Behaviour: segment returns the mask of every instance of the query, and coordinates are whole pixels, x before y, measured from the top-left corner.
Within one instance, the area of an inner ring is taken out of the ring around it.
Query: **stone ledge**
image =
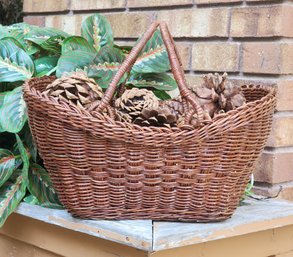
[[[22,203],[16,211],[18,214],[58,226],[107,240],[112,241],[146,251],[150,252],[164,250],[184,246],[193,245],[220,239],[228,238],[290,225],[293,224],[293,203],[285,201],[275,200],[246,200],[245,205],[238,208],[232,218],[224,222],[203,224],[197,223],[163,222],[152,222],[151,220],[119,221],[108,221],[102,220],[98,221],[77,219],[72,217],[64,210],[54,210],[26,204]]]

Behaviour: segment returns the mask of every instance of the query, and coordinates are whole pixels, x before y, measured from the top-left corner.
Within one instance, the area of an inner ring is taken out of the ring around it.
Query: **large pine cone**
[[[117,110],[117,116],[120,117],[122,116],[121,113],[129,115],[131,117],[132,121],[138,117],[142,111],[144,109],[153,108],[157,108],[159,105],[159,101],[152,91],[145,89],[131,88],[133,89],[127,90],[115,101],[115,106]],[[120,119],[124,121],[124,118]],[[128,121],[128,116],[127,119]]]
[[[165,107],[165,108],[158,107],[156,108],[143,109],[139,116],[134,121],[134,123],[139,125],[142,126],[147,126],[166,127],[170,127],[168,128],[175,126],[177,120],[176,116],[172,113],[170,109]]]
[[[227,77],[227,73],[220,75],[217,73],[213,74],[209,73],[203,77],[204,82],[200,87],[191,88],[195,98],[202,107],[204,112],[207,119],[213,118],[215,116],[219,113],[227,112],[241,106],[245,104],[246,102],[245,98],[239,87],[234,86],[230,83],[226,83]]]
[[[94,80],[87,77],[81,73],[75,73],[69,76],[64,76],[54,81],[46,87],[46,90],[42,93],[55,98],[60,102],[65,102],[69,104],[72,104],[76,106],[81,110],[87,109],[91,104],[97,101],[100,101],[103,96],[103,92],[102,89]]]

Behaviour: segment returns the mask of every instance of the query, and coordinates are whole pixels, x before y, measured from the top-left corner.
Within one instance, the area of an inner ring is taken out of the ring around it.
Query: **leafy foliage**
[[[169,91],[173,90],[177,88],[177,85],[174,79],[169,75],[165,73],[145,73],[143,74],[134,74],[129,82],[131,84],[137,86],[135,87],[153,88],[158,90]]]
[[[31,194],[36,197],[37,201],[41,204],[45,204],[46,203],[49,207],[50,203],[52,203],[61,205],[58,199],[57,193],[54,189],[51,181],[48,174],[45,169],[41,166],[37,164],[32,164],[30,167],[29,176],[29,180],[28,189]]]
[[[41,165],[42,161],[37,154],[27,122],[27,109],[23,98],[21,86],[24,80],[34,77],[39,77],[54,73],[61,54],[61,44],[64,39],[70,35],[55,29],[41,28],[21,23],[8,26],[0,26],[0,134],[0,228],[7,218],[14,210],[25,196],[29,185],[29,170],[36,165]],[[44,206],[55,208],[60,208],[60,204],[57,196],[52,197],[52,184],[48,176],[46,182],[48,186],[48,190],[42,193],[44,198],[48,192],[48,200],[41,204]],[[37,183],[38,175],[39,170],[36,170],[34,182]],[[37,197],[39,194],[36,189],[33,196]],[[42,175],[46,172],[43,168]]]
[[[0,149],[0,187],[10,178],[12,174],[15,169],[16,159],[17,158],[13,153],[6,149]]]
[[[159,30],[157,30],[151,38],[143,49],[140,55],[135,63],[133,67],[133,72],[138,73],[159,73],[168,71],[170,68],[170,66],[167,52],[165,48],[161,34]]]
[[[4,38],[0,40],[0,82],[8,82],[23,81],[33,76],[34,70],[34,65],[29,55],[14,42],[16,40],[9,38]]]
[[[114,42],[113,36],[112,29],[110,24],[106,19],[105,17],[99,14],[94,14],[86,19],[82,24],[81,33],[82,35],[90,44],[92,46],[98,51],[99,51],[101,47],[108,45],[113,45],[113,40]]]
[[[7,218],[15,209],[21,201],[25,195],[26,191],[25,179],[24,178],[21,171],[17,170],[16,170],[14,174],[13,178],[5,183],[0,189],[0,227],[3,225]]]
[[[14,91],[8,92],[6,93],[3,100],[3,103],[0,109],[0,129],[3,131],[1,132],[5,131],[13,133],[18,133],[23,127],[27,120],[26,109],[26,105],[23,99],[22,91],[22,87],[18,87],[13,90]]]

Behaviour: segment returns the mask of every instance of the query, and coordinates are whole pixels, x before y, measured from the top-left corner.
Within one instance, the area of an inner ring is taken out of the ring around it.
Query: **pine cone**
[[[127,113],[117,110],[116,111],[116,120],[123,122],[127,122],[131,123],[132,121],[132,117]]]
[[[205,113],[206,113],[212,118],[217,110],[218,108],[218,99],[219,97],[215,91],[214,88],[211,89],[207,87],[204,85],[201,86],[194,89],[193,90],[194,96],[197,101],[200,105]]]
[[[96,101],[100,101],[103,96],[103,92],[101,88],[94,80],[87,77],[81,73],[74,73],[74,74],[57,79],[47,86],[46,89],[43,93],[45,95],[51,96],[62,102],[62,101],[77,106],[81,110],[87,109],[92,103]]]
[[[239,107],[245,104],[246,103],[246,99],[245,98],[239,87],[233,87],[231,83],[229,83],[225,88],[225,90],[220,95],[220,97],[221,101],[219,101],[220,107],[227,112],[234,109]]]
[[[140,115],[134,120],[134,124],[137,124],[141,126],[148,126],[163,127],[167,127],[169,128],[175,126],[177,119],[175,115],[171,113],[170,109],[168,108],[164,108],[159,107],[155,108],[143,109]]]
[[[245,98],[243,94],[240,89],[240,88],[232,86],[230,82],[229,84],[226,83],[227,77],[227,73],[220,75],[217,73],[213,74],[209,73],[203,77],[204,83],[200,87],[192,88],[192,92],[194,93],[194,96],[203,109],[207,120],[214,117],[215,115],[220,113],[229,111],[241,106],[246,103]]]
[[[159,104],[161,108],[168,108],[171,112],[176,118],[178,120],[179,117],[184,115],[184,110],[181,97],[179,97],[174,99],[165,101],[160,101],[160,104]]]
[[[118,111],[129,115],[132,119],[133,120],[137,118],[139,116],[143,109],[152,108],[156,108],[159,106],[159,102],[157,98],[153,93],[153,92],[146,89],[143,89],[133,88],[125,91],[120,98],[118,98],[115,102],[115,106]]]

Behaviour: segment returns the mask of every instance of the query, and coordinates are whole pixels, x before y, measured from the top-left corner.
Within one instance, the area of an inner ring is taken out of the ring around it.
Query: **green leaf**
[[[157,30],[151,38],[143,49],[142,52],[135,63],[132,70],[136,73],[160,73],[168,71],[170,69],[170,65],[167,52],[165,48],[161,34],[159,30]]]
[[[30,154],[32,157],[33,161],[37,162],[37,149],[35,144],[33,140],[32,134],[29,127],[29,126],[27,122],[24,128],[23,138],[22,139],[25,144],[29,150]]]
[[[132,84],[140,88],[154,88],[158,90],[162,90],[169,91],[173,90],[177,88],[177,84],[175,80],[169,75],[165,73],[144,73],[140,74],[134,74],[127,83],[128,84]]]
[[[94,14],[89,17],[85,20],[84,20],[82,24],[81,31],[82,37],[84,37],[90,44],[92,46],[98,51],[99,51],[101,47],[108,45],[113,45],[113,40],[114,42],[111,26],[110,24],[105,17],[99,14]]]
[[[28,176],[29,162],[29,157],[27,152],[20,138],[17,134],[15,134],[17,142],[17,146],[20,153],[21,158],[23,163],[22,171],[22,175],[25,180],[24,182],[27,184],[28,184],[27,180]]]
[[[168,100],[172,98],[167,92],[160,90],[153,90],[153,92],[155,95],[157,97],[162,100]]]
[[[51,180],[47,172],[44,168],[39,165],[34,163],[30,166],[29,175],[29,181],[28,188],[29,192],[37,198],[39,203],[41,204],[45,203],[49,204],[50,203],[61,205],[58,198],[57,194],[54,188]]]
[[[88,77],[93,78],[94,78],[101,88],[107,88],[113,77],[117,72],[121,64],[116,62],[114,63],[107,63],[95,64],[91,65],[86,69]],[[122,82],[125,78],[125,75],[121,80]]]
[[[13,37],[3,37],[2,40],[6,40],[12,42],[13,43],[20,48],[24,50],[25,50],[23,45],[16,39]]]
[[[15,161],[16,157],[13,154],[13,153],[8,150],[4,149],[0,149],[0,187],[9,179],[13,172],[16,168]]]
[[[30,194],[31,195],[26,196],[23,200],[27,203],[29,204],[38,205],[42,207],[56,209],[64,209],[64,207],[62,205],[54,203],[47,202],[43,203],[40,203],[36,197]]]
[[[33,76],[34,70],[34,66],[33,62],[28,54],[14,43],[12,39],[7,38],[0,40],[0,82],[6,82],[23,81]]]
[[[23,201],[29,204],[38,205],[38,199],[34,196],[30,194],[24,198]]]
[[[73,36],[65,39],[62,43],[62,54],[64,54],[67,52],[69,52],[79,50],[92,53],[96,53],[96,49],[91,45],[89,44],[87,40],[82,37],[78,36]]]
[[[94,64],[89,65],[87,68],[87,75],[92,78],[96,78],[95,79],[99,85],[103,88],[107,88],[113,77],[117,72],[125,58],[124,54],[123,53],[120,49],[114,48],[105,46],[107,47],[102,47],[96,58],[93,60]],[[125,79],[125,75],[122,79],[123,80]]]
[[[60,36],[64,38],[66,38],[70,36],[68,33],[62,31],[55,28],[47,28],[49,27],[44,28],[44,27],[31,26],[27,34],[26,32],[26,36],[25,39],[32,38],[43,39],[48,39],[51,37]]]
[[[25,195],[26,191],[26,185],[24,182],[25,179],[20,170],[19,172],[18,170],[14,172],[14,179],[12,180],[7,181],[0,189],[0,226],[1,228],[8,217],[17,207]]]
[[[24,125],[27,120],[27,108],[25,103],[23,99],[22,88],[23,87],[18,87],[13,90],[13,91],[6,93],[4,98],[2,107],[0,109],[0,127],[2,128],[2,132],[5,131],[13,133],[18,133],[22,129]]]
[[[21,48],[22,48],[30,55],[34,54],[34,53],[38,52],[39,49],[35,46],[31,44],[31,42],[26,41],[25,38],[30,31],[34,26],[24,23],[19,23],[6,27],[9,32],[9,35],[6,36],[12,37],[18,41],[22,46]]]
[[[34,61],[35,67],[35,76],[37,77],[41,77],[47,75],[47,76],[52,74],[54,71],[54,69],[57,65],[59,57],[55,56],[46,56],[38,58]]]
[[[89,66],[92,63],[96,56],[96,53],[91,53],[84,51],[78,50],[70,52],[67,52],[60,57],[58,61],[56,73],[57,77],[61,77],[63,73],[68,73],[81,69],[83,70],[85,66]]]
[[[48,52],[56,55],[60,55],[61,53],[61,45],[64,38],[64,37],[57,35],[58,36],[53,36],[48,38],[44,37],[38,38],[37,37],[33,38],[26,38],[26,40],[32,42],[37,45],[44,50],[48,51]]]
[[[122,50],[117,48],[106,46],[104,47],[102,47],[95,59],[94,62],[95,64],[106,63],[110,63],[114,62],[121,63],[124,61],[125,57],[125,56]]]

